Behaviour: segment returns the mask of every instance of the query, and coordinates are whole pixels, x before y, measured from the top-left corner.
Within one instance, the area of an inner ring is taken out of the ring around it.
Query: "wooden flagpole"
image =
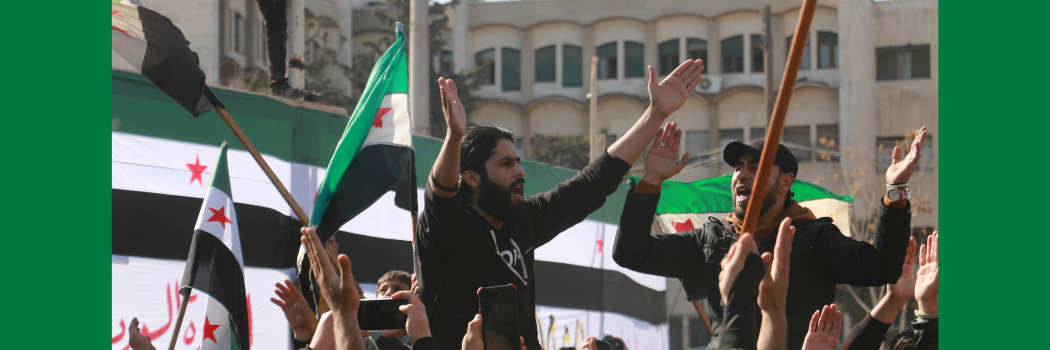
[[[255,160],[269,178],[274,186],[279,192],[295,213],[304,227],[310,227],[310,219],[296,202],[290,193],[268,165],[261,155],[248,138],[229,114],[222,106],[216,106],[215,109],[234,133],[238,139],[252,155]]]
[[[223,120],[230,128],[238,139],[246,148],[271,181],[274,186],[279,192],[292,209],[304,227],[309,227],[310,223],[309,218],[297,203],[251,142],[246,135],[225,109],[221,102],[217,99],[206,85],[203,93],[213,105],[216,112],[221,116]],[[176,344],[188,302],[189,297],[189,293],[183,297],[170,343],[168,349],[173,350]]]
[[[759,167],[751,193],[751,197],[746,210],[743,227],[741,235],[753,233],[759,216],[764,198],[767,183],[775,158],[784,123],[785,118],[805,46],[817,0],[804,0],[792,41],[785,70],[767,131],[767,135],[759,161]],[[765,52],[766,56],[772,52]]]

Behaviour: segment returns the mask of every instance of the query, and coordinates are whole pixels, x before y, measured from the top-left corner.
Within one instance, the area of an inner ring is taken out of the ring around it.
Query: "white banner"
[[[153,345],[159,349],[166,349],[172,336],[181,298],[177,293],[185,268],[185,261],[166,260],[113,255],[112,268],[112,350],[129,350],[127,328],[133,318],[138,317],[140,331],[152,339]],[[274,284],[287,278],[294,279],[294,269],[279,270],[245,267],[245,281],[249,310],[249,326],[252,349],[291,349],[290,329],[282,310],[269,300],[274,295]],[[191,294],[176,346],[179,350],[196,350],[204,336],[206,294],[194,290]]]

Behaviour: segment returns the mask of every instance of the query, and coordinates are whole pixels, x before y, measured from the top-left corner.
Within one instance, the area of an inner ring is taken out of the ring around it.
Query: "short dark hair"
[[[477,172],[484,178],[487,175],[485,169],[485,163],[495,152],[495,150],[499,139],[507,139],[513,143],[514,139],[514,134],[509,130],[493,125],[479,125],[467,127],[461,144],[460,165],[460,173],[469,170]],[[460,189],[466,199],[472,196],[474,189],[468,185],[464,181]]]
[[[406,272],[398,270],[394,270],[388,272],[381,276],[377,282],[377,287],[387,281],[397,279],[399,280],[407,286],[411,288],[411,275]]]

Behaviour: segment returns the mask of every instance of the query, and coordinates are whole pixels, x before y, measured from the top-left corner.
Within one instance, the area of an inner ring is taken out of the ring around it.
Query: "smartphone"
[[[479,288],[478,293],[479,306],[482,318],[482,333],[485,350],[520,350],[521,346],[516,293],[516,287],[512,284]]]
[[[393,299],[385,298],[383,299],[365,299],[361,300],[357,315],[360,329],[366,331],[375,332],[399,330],[406,330],[407,314],[400,311],[399,307],[410,303],[410,299]]]

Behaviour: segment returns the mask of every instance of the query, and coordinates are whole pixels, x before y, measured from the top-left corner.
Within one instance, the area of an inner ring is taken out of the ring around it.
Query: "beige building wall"
[[[572,136],[585,136],[589,126],[589,117],[585,110],[572,103],[561,100],[549,100],[540,102],[530,107],[526,112],[530,121],[530,128],[533,134]]]

